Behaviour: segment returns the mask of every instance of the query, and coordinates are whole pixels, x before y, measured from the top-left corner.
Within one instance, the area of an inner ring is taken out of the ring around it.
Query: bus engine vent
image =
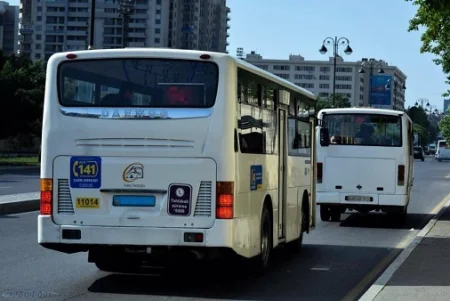
[[[74,214],[74,210],[71,195],[68,179],[58,179],[58,213],[69,214]]]
[[[195,209],[194,216],[200,216],[209,217],[211,216],[212,194],[212,182],[210,181],[202,181],[200,185],[199,191],[198,195]]]

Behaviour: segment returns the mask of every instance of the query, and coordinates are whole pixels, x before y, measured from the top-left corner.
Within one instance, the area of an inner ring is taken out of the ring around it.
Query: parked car
[[[425,158],[423,148],[420,146],[414,146],[413,151],[414,159],[421,159],[421,161],[424,161],[424,156]]]

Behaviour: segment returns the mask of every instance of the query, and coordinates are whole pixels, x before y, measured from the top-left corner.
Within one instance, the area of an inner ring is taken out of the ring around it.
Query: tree
[[[447,76],[446,84],[450,84],[450,5],[450,1],[446,0],[404,0],[407,2],[411,2],[418,7],[416,14],[410,21],[408,31],[418,31],[421,26],[425,27],[425,32],[421,35],[422,45],[420,51],[422,53],[430,53],[435,55],[438,57],[433,60],[437,65],[441,65],[443,71]],[[445,97],[450,95],[450,89],[442,95]]]
[[[450,116],[449,112],[450,110],[448,110],[446,115],[445,113],[444,117],[440,120],[439,124],[439,128],[442,133],[443,136],[446,141],[450,141]]]
[[[425,110],[421,107],[418,107],[414,106],[410,108],[406,112],[413,122],[413,132],[419,136],[422,146],[425,146],[427,143],[429,138],[428,136],[428,132],[430,132],[430,123],[428,119],[428,116]]]
[[[317,112],[321,110],[322,109],[329,108],[333,108],[333,95],[330,95],[328,98],[324,99],[320,97],[317,97],[316,104],[316,110]],[[346,108],[351,107],[351,103],[349,101],[347,97],[337,94],[335,95],[334,104],[334,108]]]
[[[0,89],[2,92],[0,99],[0,104],[5,116],[0,121],[0,139],[15,138],[21,136],[23,141],[31,143],[32,137],[40,136],[41,132],[41,126],[45,81],[46,64],[41,61],[37,61],[33,62],[24,56],[18,56],[14,55],[8,57],[0,53]]]

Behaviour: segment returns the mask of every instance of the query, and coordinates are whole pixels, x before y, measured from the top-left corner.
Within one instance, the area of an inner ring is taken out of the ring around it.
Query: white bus
[[[318,125],[316,131],[318,141],[317,150],[317,202],[320,206],[321,221],[340,221],[341,215],[348,209],[364,213],[375,210],[397,215],[401,220],[406,216],[409,203],[414,174],[413,145],[413,123],[407,114],[401,111],[369,108],[322,109],[318,114]]]
[[[284,243],[301,244],[303,234],[315,228],[314,148],[315,142],[315,98],[312,93],[250,64],[225,54],[183,50],[137,48],[133,49],[95,50],[55,54],[48,60],[43,120],[41,178],[41,206],[38,221],[38,242],[44,247],[66,253],[89,251],[88,260],[102,270],[115,271],[142,265],[147,258],[170,258],[170,254],[191,254],[197,257],[212,257],[216,254],[237,254],[239,258],[253,259],[257,272],[267,268],[272,248]]]

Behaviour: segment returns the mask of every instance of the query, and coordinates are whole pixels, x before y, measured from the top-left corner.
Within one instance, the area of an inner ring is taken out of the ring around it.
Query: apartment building
[[[352,106],[369,106],[370,77],[372,72],[374,80],[376,75],[387,75],[392,77],[388,85],[383,85],[383,89],[391,89],[389,104],[379,105],[372,103],[372,107],[403,109],[405,101],[405,93],[401,88],[405,86],[406,76],[398,67],[388,65],[386,62],[372,59],[364,59],[354,62],[345,62],[342,57],[338,57],[336,68],[336,82],[335,91],[337,95],[342,95],[348,98]],[[334,58],[332,57],[327,61],[312,61],[306,60],[302,55],[290,55],[288,60],[276,59],[265,59],[259,54],[253,51],[245,56],[245,60],[250,63],[258,67],[274,74],[310,91],[320,97],[325,98],[331,95],[333,91]],[[372,91],[377,92],[378,86],[372,85]],[[243,49],[238,49],[240,54]],[[382,73],[379,74],[380,68]]]
[[[225,0],[96,0],[94,42],[94,49],[132,47],[163,47],[193,49],[226,52],[228,24],[230,10],[226,6]],[[53,53],[62,51],[87,49],[88,45],[90,20],[90,0],[20,0],[20,52],[28,54],[31,59],[48,59]],[[131,8],[128,21],[124,25],[121,13],[125,2]]]
[[[11,55],[17,53],[18,47],[18,35],[19,13],[19,7],[10,5],[6,2],[0,0],[0,49],[7,55]]]

